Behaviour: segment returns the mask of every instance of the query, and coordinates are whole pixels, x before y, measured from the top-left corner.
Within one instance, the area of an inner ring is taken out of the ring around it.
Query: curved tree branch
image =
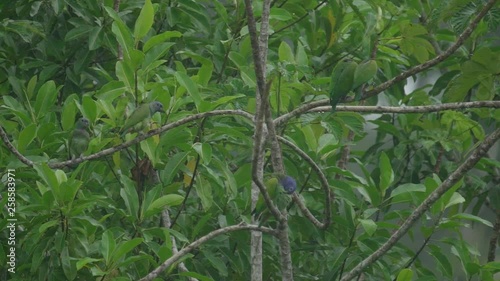
[[[142,281],[150,281],[154,279],[162,272],[179,260],[184,256],[198,247],[212,239],[218,236],[232,232],[242,230],[250,230],[259,231],[273,235],[276,235],[276,231],[270,228],[260,227],[256,225],[250,225],[243,223],[239,223],[241,224],[226,227],[215,230],[211,232],[206,235],[201,237],[190,244],[173,255],[161,264],[161,265],[144,277],[139,280]]]

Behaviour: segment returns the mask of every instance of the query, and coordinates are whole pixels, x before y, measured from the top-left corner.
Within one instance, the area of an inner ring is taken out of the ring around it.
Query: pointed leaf
[[[144,6],[143,7],[135,23],[134,32],[135,41],[136,43],[146,35],[152,26],[154,19],[154,9],[152,4],[150,0],[145,0]]]

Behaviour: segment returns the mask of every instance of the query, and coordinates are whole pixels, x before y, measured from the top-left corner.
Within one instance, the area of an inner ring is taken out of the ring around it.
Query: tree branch
[[[482,108],[500,108],[500,101],[475,101],[473,102],[468,102],[450,103],[433,105],[417,106],[406,106],[402,107],[394,106],[337,106],[336,111],[362,112],[367,113],[426,113],[437,112],[447,110],[463,109]],[[321,106],[323,107],[318,107],[308,112],[327,112],[331,111],[331,106]]]
[[[85,161],[97,159],[114,153],[115,152],[124,149],[142,141],[155,135],[158,135],[164,132],[169,130],[180,126],[193,121],[199,119],[212,116],[227,115],[238,115],[250,119],[254,118],[251,114],[241,110],[215,110],[213,111],[205,112],[191,115],[187,117],[182,119],[165,125],[159,128],[150,131],[145,134],[137,136],[135,139],[129,141],[107,149],[105,149],[97,153],[71,160],[55,163],[49,163],[49,168],[61,168],[68,165],[72,165],[80,163]]]
[[[472,102],[461,102],[432,105],[418,106],[407,106],[403,107],[393,106],[358,106],[338,105],[335,111],[363,112],[364,113],[425,113],[436,112],[446,110],[461,109],[484,108],[500,108],[500,101],[476,101]],[[280,126],[287,122],[291,119],[305,113],[316,112],[330,112],[332,107],[328,105],[329,101],[326,99],[323,100],[312,102],[299,107],[275,119],[275,125]]]
[[[412,68],[381,84],[371,90],[366,92],[362,95],[362,99],[365,99],[375,95],[387,89],[396,83],[427,69],[438,64],[446,59],[452,55],[470,36],[480,21],[486,14],[490,10],[497,0],[490,0],[477,15],[471,22],[458,38],[456,42],[445,51],[441,54],[436,57],[425,62]],[[354,100],[354,98],[348,98],[344,101],[349,102]]]
[[[184,256],[198,247],[212,239],[218,236],[232,232],[242,230],[250,230],[259,231],[273,235],[276,235],[276,231],[270,228],[260,227],[256,225],[250,225],[243,223],[239,223],[241,224],[226,227],[215,230],[200,238],[196,240],[170,257],[154,270],[144,277],[139,280],[142,281],[150,281],[156,278],[162,272],[179,260]]]
[[[427,211],[431,208],[432,204],[436,202],[439,198],[455,184],[470,170],[474,167],[477,162],[483,157],[498,139],[500,139],[500,129],[497,129],[487,137],[485,139],[470,155],[463,164],[458,167],[453,173],[449,175],[447,179],[422,202],[403,223],[400,228],[395,231],[386,243],[385,243],[376,251],[357,265],[340,280],[343,281],[351,280],[361,273],[364,269],[372,264],[376,261],[394,246],[409,230],[414,223]]]
[[[17,156],[18,159],[23,163],[30,167],[34,166],[34,162],[28,159],[17,150],[10,141],[7,134],[6,133],[1,125],[0,126],[0,136],[3,141],[7,147],[13,154]]]
[[[327,229],[331,222],[331,215],[332,193],[329,187],[328,181],[325,175],[321,169],[312,158],[308,155],[292,142],[280,136],[279,135],[278,139],[297,153],[304,160],[309,164],[319,177],[323,190],[325,194],[325,218],[323,224],[313,216],[298,196],[293,196],[294,201],[305,216],[316,226],[321,229]]]

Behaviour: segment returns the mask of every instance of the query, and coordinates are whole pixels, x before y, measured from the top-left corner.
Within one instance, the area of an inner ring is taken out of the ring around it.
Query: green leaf
[[[161,197],[152,202],[148,207],[144,215],[144,219],[152,216],[162,211],[166,206],[171,207],[176,206],[181,204],[184,198],[184,197],[181,196],[176,194],[169,194]]]
[[[197,86],[192,80],[189,76],[184,73],[180,72],[175,72],[175,76],[177,80],[188,92],[192,98],[195,103],[196,107],[198,108],[201,102],[201,97],[198,91],[198,87]]]
[[[39,234],[40,233],[43,233],[48,229],[54,226],[55,226],[59,225],[60,221],[58,220],[52,220],[47,222],[46,222],[41,225],[38,229]]]
[[[154,18],[154,9],[152,4],[150,0],[145,0],[144,6],[143,7],[135,23],[134,32],[135,44],[146,35],[151,28],[153,24]]]
[[[359,221],[361,224],[363,228],[369,236],[372,236],[375,232],[377,229],[377,225],[373,220],[369,219],[359,219]]]
[[[448,208],[454,205],[463,203],[464,201],[465,203],[465,198],[463,196],[456,192],[455,191],[452,195],[452,196],[448,202],[445,206],[445,208]]]
[[[204,143],[195,143],[194,145],[193,143],[193,148],[200,156],[203,161],[205,165],[208,165],[210,162],[212,158],[212,146],[211,148],[210,144]]]
[[[309,150],[314,151],[316,151],[318,146],[316,137],[312,128],[311,125],[306,125],[301,128],[301,130],[305,138],[305,140],[308,146]]]
[[[450,218],[452,219],[463,220],[468,220],[481,223],[489,227],[493,228],[493,224],[490,221],[486,220],[474,215],[465,213],[461,213],[454,215]]]
[[[130,53],[133,48],[134,44],[134,42],[132,36],[129,29],[128,28],[121,20],[117,21],[116,22],[116,18],[112,25],[112,29],[111,29],[115,36],[115,37],[122,48],[124,58],[130,59]]]
[[[88,49],[91,50],[95,50],[101,47],[102,29],[102,27],[98,26],[99,27],[95,27],[90,30],[88,42]]]
[[[67,42],[77,39],[84,36],[85,35],[92,29],[92,27],[85,25],[81,25],[83,26],[78,26],[74,28],[67,32],[65,36],[64,41]]]
[[[407,183],[408,184],[403,184],[395,188],[391,193],[392,202],[391,203],[393,204],[405,202],[410,202],[421,203],[419,202],[414,202],[414,197],[416,200],[417,196],[415,193],[420,192],[418,193],[423,193],[427,190],[423,184],[419,184]]]
[[[430,92],[429,93],[430,96],[436,96],[440,94],[449,84],[460,72],[459,70],[452,70],[445,73],[438,78],[434,84]]]
[[[101,261],[101,259],[97,259],[88,257],[83,257],[85,258],[78,259],[76,265],[77,271],[80,270],[86,266],[91,263],[93,263]]]
[[[62,251],[61,254],[61,261],[63,270],[66,277],[66,280],[73,280],[76,278],[77,272],[76,268],[75,263],[70,257],[69,255],[69,251],[67,246],[65,246]]]
[[[100,247],[101,253],[105,260],[107,265],[109,266],[112,262],[112,255],[116,247],[116,244],[114,236],[111,229],[107,229],[102,235],[102,239],[100,245]]]
[[[184,167],[184,163],[188,154],[188,152],[180,152],[170,157],[165,167],[162,171],[160,175],[162,179],[163,182],[167,182],[168,183],[172,182],[178,171],[183,165]]]
[[[406,268],[402,270],[401,270],[398,275],[396,280],[399,281],[411,281],[413,276],[413,271],[410,269]]]
[[[127,91],[128,92],[132,93],[135,88],[134,70],[132,69],[130,64],[125,61],[118,61],[116,64],[116,75],[120,81],[121,81],[125,84]]]
[[[80,181],[72,179],[69,179],[69,180],[61,182],[61,195],[58,196],[63,203],[68,206],[71,207],[72,204],[75,198],[78,191],[82,185],[83,183]],[[70,209],[62,213],[66,214]]]
[[[387,155],[383,151],[380,156],[379,162],[380,174],[380,189],[382,196],[384,196],[387,189],[391,185],[394,180],[394,172],[392,168],[390,160]]]
[[[292,16],[287,10],[283,8],[278,8],[274,7],[270,9],[270,19],[284,22],[285,21],[292,19]]]
[[[26,151],[26,147],[32,142],[36,135],[37,128],[35,124],[30,124],[19,133],[19,138],[17,148],[20,153],[24,154]]]
[[[85,95],[82,99],[82,105],[81,109],[84,116],[85,117],[91,121],[91,123],[96,120],[97,116],[97,106],[95,102],[89,95]]]
[[[75,123],[76,111],[77,113],[76,108],[77,108],[75,102],[78,101],[78,96],[75,94],[73,94],[67,97],[63,105],[61,118],[61,122],[63,130],[67,132],[72,129]]]
[[[113,252],[111,258],[111,262],[115,263],[117,262],[129,252],[131,251],[143,242],[143,238],[135,238],[128,241],[119,244]]]
[[[153,167],[160,163],[161,161],[157,155],[156,153],[158,145],[154,138],[149,138],[145,140],[140,142],[140,146],[142,151],[144,151],[153,164]]]
[[[46,163],[42,163],[40,164],[35,164],[33,168],[37,171],[38,175],[42,178],[47,186],[52,189],[58,189],[59,187],[59,183],[56,176],[54,171],[48,167]]]
[[[228,270],[225,262],[214,253],[213,252],[204,250],[203,252],[202,250],[204,257],[205,255],[206,260],[208,260],[212,266],[216,269],[221,276],[228,276]]]
[[[203,86],[207,86],[212,76],[214,66],[212,62],[208,60],[205,60],[200,68],[198,72],[198,83]]]
[[[202,204],[204,210],[207,211],[210,209],[213,203],[212,188],[209,182],[204,179],[200,177],[197,177],[196,183],[195,185],[197,194],[201,200],[201,204]]]
[[[103,100],[111,102],[120,96],[124,94],[124,93],[127,89],[122,81],[110,81],[102,87],[101,88],[98,92],[96,96],[97,100]]]
[[[28,83],[26,91],[27,96],[31,99],[35,94],[35,89],[37,85],[37,76],[35,75],[33,76],[32,76]]]
[[[280,45],[278,50],[279,58],[280,61],[293,63],[295,62],[294,55],[290,46],[284,41],[282,41]]]
[[[53,111],[50,109],[54,106],[57,96],[57,90],[54,81],[48,81],[43,84],[40,88],[36,97],[36,101],[34,106],[37,118],[39,119],[45,116],[48,112]]]
[[[133,182],[127,177],[123,175],[119,178],[123,185],[123,187],[120,191],[120,195],[124,201],[130,217],[132,221],[135,221],[138,217],[139,204],[139,200],[136,188],[134,182]]]
[[[143,51],[145,53],[146,53],[153,47],[171,38],[178,38],[182,36],[182,35],[183,34],[178,31],[166,31],[162,33],[154,36],[147,40],[148,41],[144,44]]]
[[[151,48],[145,53],[145,57],[142,66],[144,68],[148,68],[152,64],[158,60],[165,56],[165,55],[169,50],[175,43],[168,42],[166,43],[160,43],[157,45]]]
[[[442,248],[439,247],[435,245],[429,245],[430,252],[429,250],[428,252],[429,254],[434,257],[437,267],[437,269],[439,269],[443,276],[450,277],[453,275],[453,271],[452,266],[447,256],[442,253]]]

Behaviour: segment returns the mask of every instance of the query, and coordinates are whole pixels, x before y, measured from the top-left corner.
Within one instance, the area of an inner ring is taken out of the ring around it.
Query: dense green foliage
[[[7,212],[1,214],[0,279],[17,280],[139,280],[172,255],[174,236],[179,248],[216,229],[250,220],[251,163],[254,122],[244,114],[216,114],[181,124],[126,149],[79,164],[77,168],[52,169],[48,166],[68,159],[68,141],[76,120],[81,117],[89,119],[91,138],[86,156],[126,141],[114,131],[124,125],[126,116],[142,103],[161,101],[167,113],[156,113],[148,124],[151,129],[198,114],[218,110],[241,110],[254,114],[256,81],[244,2],[205,0],[121,0],[118,13],[110,0],[21,0],[0,2],[0,124],[15,148],[36,165],[27,168],[4,142],[0,147],[0,164],[3,184],[8,181],[7,169],[14,170],[16,186],[16,274],[8,273]],[[405,93],[406,78],[377,95],[363,94],[409,69],[444,53],[456,42],[487,1],[283,0],[272,1],[267,66],[268,78],[271,82],[270,101],[275,118],[316,100],[323,106],[329,105],[332,69],[345,58],[361,65],[373,58],[379,69],[346,97],[356,105],[420,106],[456,102],[500,100],[499,82],[500,66],[499,28],[500,10],[498,3],[487,13],[461,47],[438,64],[413,75],[418,85]],[[336,280],[380,247],[416,207],[466,159],[474,147],[500,124],[500,110],[486,107],[421,113],[384,113],[373,115],[338,108],[336,112],[299,113],[277,127],[280,134],[308,154],[324,172],[335,195],[331,226],[325,230],[316,229],[294,205],[289,210],[290,239],[295,280]],[[365,280],[448,280],[460,275],[469,280],[493,280],[493,273],[500,271],[500,263],[486,263],[486,253],[480,253],[460,235],[462,228],[494,224],[480,216],[486,205],[489,189],[500,184],[500,160],[492,156],[483,159],[428,211],[410,231],[406,243],[400,243],[363,272]],[[240,231],[216,237],[189,254],[183,260],[190,273],[182,273],[175,266],[161,274],[161,280],[187,280],[186,274],[202,280],[248,280],[250,265],[249,231]],[[295,151],[283,145],[286,172],[297,181],[297,190],[311,212],[320,220],[324,217],[324,194],[317,174]],[[276,238],[264,234],[264,280],[279,280],[280,270]],[[174,225],[171,230],[162,226],[161,211],[166,208]],[[340,165],[346,144],[351,148],[346,166]],[[260,20],[262,1],[253,1],[256,18]],[[8,205],[7,192],[2,192],[2,205]],[[445,232],[447,236],[436,238],[432,235]],[[275,226],[272,218],[264,225]],[[137,134],[127,134],[128,141]],[[273,173],[268,163],[266,173]],[[425,259],[418,250],[422,247]]]

